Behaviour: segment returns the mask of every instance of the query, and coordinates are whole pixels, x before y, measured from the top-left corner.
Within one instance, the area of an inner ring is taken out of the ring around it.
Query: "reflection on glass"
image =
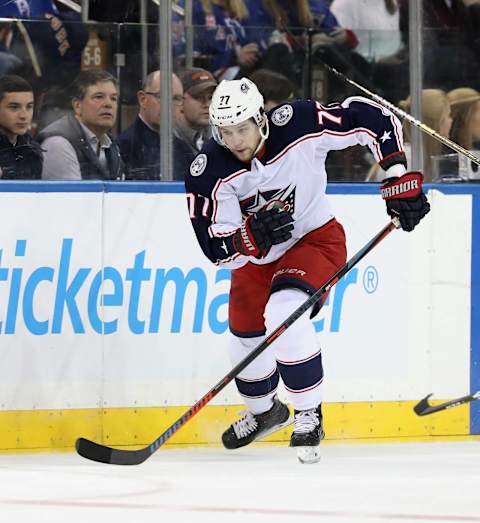
[[[35,111],[32,126],[32,137],[38,136],[49,125],[72,113],[70,85],[80,70],[105,70],[115,77],[119,85],[118,113],[110,137],[115,141],[138,120],[140,112],[140,91],[160,108],[160,87],[142,89],[145,69],[148,74],[158,69],[161,38],[157,24],[109,23],[83,23],[61,10],[50,14],[47,20],[25,19],[21,25],[14,20],[0,23],[0,74],[17,73],[31,83],[35,93]],[[207,24],[193,26],[194,41],[193,64],[220,79],[254,75],[260,69],[266,69],[287,78],[290,83],[278,99],[272,98],[269,108],[293,97],[317,99],[323,103],[341,101],[349,96],[362,94],[332,75],[322,66],[326,62],[396,105],[409,96],[409,65],[404,32],[353,28],[359,44],[349,46],[339,39],[331,28],[323,34],[318,28],[312,31],[296,26],[287,32],[273,25],[247,25],[243,22],[229,28],[245,49],[239,58],[226,33],[222,49],[215,45],[214,32]],[[473,90],[478,98],[472,106],[470,130],[480,121],[480,77],[477,73],[478,54],[472,51],[474,42],[468,39],[468,30],[460,28],[448,30],[427,27],[423,38],[426,48],[425,83],[430,88],[443,90],[449,94],[458,88]],[[209,95],[203,94],[189,97],[188,88],[173,94],[172,99],[174,153],[174,179],[182,180],[192,158],[210,135],[190,122],[185,126],[184,107],[189,111],[196,101],[201,105],[204,118]],[[365,180],[373,158],[356,150],[329,154],[328,162],[330,180],[354,181]],[[180,10],[172,15],[173,66],[180,77],[185,72],[185,22]],[[154,155],[143,155],[143,164],[131,165],[126,179],[161,180],[159,146]],[[470,150],[477,149],[480,142],[480,123],[477,132],[465,147]],[[147,122],[156,142],[161,140],[155,123]],[[459,142],[463,140],[455,123],[451,138]],[[269,93],[268,78],[263,85],[259,74],[259,90]],[[452,117],[458,112],[462,102],[452,102]],[[477,176],[466,164],[467,179]],[[144,142],[134,148],[142,153]],[[307,52],[314,42],[315,53]],[[341,26],[351,28],[338,17]],[[338,2],[334,1],[331,8],[335,12]],[[225,56],[230,56],[231,61],[223,62]],[[256,47],[246,47],[254,42]]]

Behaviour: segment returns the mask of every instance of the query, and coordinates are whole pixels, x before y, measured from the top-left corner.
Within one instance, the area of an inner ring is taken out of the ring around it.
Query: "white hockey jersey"
[[[396,165],[395,175],[406,172],[406,161],[403,149],[403,136],[400,122],[389,110],[364,97],[350,97],[341,104],[322,105],[313,101],[297,101],[280,106],[268,114],[270,131],[263,154],[247,164],[240,161],[228,150],[211,139],[192,163],[185,181],[190,217],[198,240],[205,255],[214,263],[233,268],[241,267],[248,262],[266,264],[275,261],[306,234],[321,226],[334,217],[325,194],[327,181],[325,162],[328,152],[359,144],[369,146],[376,160],[386,171]],[[257,212],[268,203],[275,200],[283,201],[295,221],[291,239],[281,244],[272,246],[267,256],[260,259],[238,254],[233,247],[233,235],[246,217]]]

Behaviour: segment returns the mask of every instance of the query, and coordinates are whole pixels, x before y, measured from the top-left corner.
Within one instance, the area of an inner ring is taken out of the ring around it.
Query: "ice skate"
[[[299,411],[295,411],[295,427],[290,440],[290,446],[296,449],[298,459],[302,463],[317,463],[320,459],[320,454],[319,449],[320,441],[324,438],[325,434],[323,430],[321,404],[313,409]]]
[[[223,445],[228,449],[236,449],[247,445],[254,441],[262,438],[285,427],[293,422],[293,417],[291,417],[287,405],[281,402],[275,397],[273,401],[273,405],[271,409],[264,413],[254,415],[249,411],[242,411],[243,417],[234,423],[223,433],[222,438]]]

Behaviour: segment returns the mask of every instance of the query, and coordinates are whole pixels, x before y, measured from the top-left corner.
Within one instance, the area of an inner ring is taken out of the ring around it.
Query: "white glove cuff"
[[[407,171],[403,164],[396,164],[394,165],[393,165],[385,171],[387,173],[386,174],[385,178],[396,177],[400,177],[407,172]]]

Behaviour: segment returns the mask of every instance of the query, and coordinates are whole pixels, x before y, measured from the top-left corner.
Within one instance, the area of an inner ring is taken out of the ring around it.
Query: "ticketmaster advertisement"
[[[0,406],[3,411],[42,409],[76,409],[126,407],[190,406],[229,371],[227,310],[230,270],[211,265],[200,250],[189,221],[184,193],[98,192],[44,192],[0,192]],[[434,390],[438,397],[455,397],[468,393],[470,384],[470,360],[472,196],[468,194],[447,194],[431,189],[432,212],[413,233],[394,231],[337,284],[314,322],[325,362],[325,402],[366,402],[415,400]],[[339,189],[329,196],[336,215],[347,231],[349,257],[364,246],[388,221],[382,200],[375,194],[341,194]],[[232,383],[211,403],[221,405],[242,403]]]

